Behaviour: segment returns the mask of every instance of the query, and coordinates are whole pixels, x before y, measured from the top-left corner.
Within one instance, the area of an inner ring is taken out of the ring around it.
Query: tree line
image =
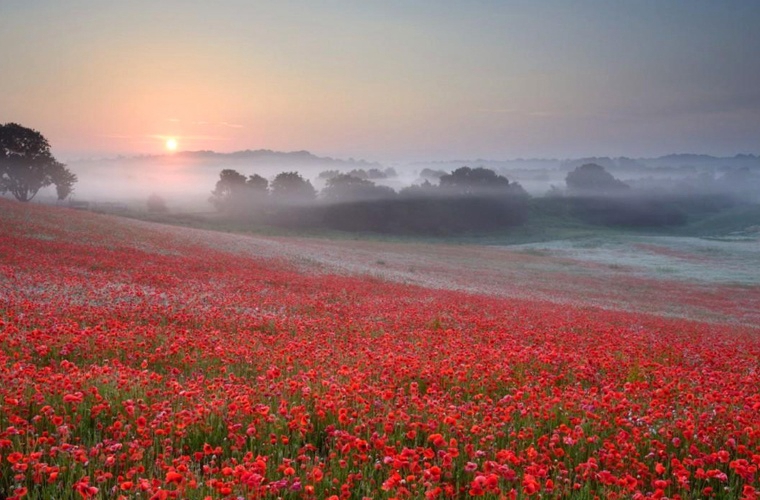
[[[554,189],[545,197],[532,199],[520,185],[487,168],[461,167],[448,173],[441,171],[423,171],[424,182],[397,191],[372,181],[397,175],[392,169],[355,170],[348,173],[333,171],[323,172],[326,185],[320,192],[297,172],[281,172],[271,182],[258,174],[246,176],[232,169],[223,169],[209,200],[224,217],[247,219],[267,224],[301,227],[324,227],[349,231],[368,231],[386,233],[439,235],[491,232],[523,224],[533,212],[574,218],[596,225],[635,227],[652,227],[684,224],[688,219],[724,209],[756,195],[757,177],[746,168],[729,172],[716,182],[712,190],[672,192],[635,189],[611,175],[604,167],[594,163],[586,163],[569,172],[565,178],[566,189]],[[42,188],[53,185],[59,200],[68,198],[78,178],[52,156],[48,141],[37,131],[14,123],[0,124],[0,195],[10,194],[20,201],[31,201]],[[163,199],[153,194],[148,201],[148,209],[153,212],[167,211]]]
[[[226,169],[222,171],[209,200],[218,211],[230,217],[250,219],[265,223],[294,226],[318,226],[347,231],[368,231],[385,233],[442,235],[469,232],[491,231],[520,224],[526,219],[528,195],[520,185],[488,169],[463,167],[441,177],[438,186],[428,182],[397,191],[351,174],[334,173],[327,178],[325,187],[318,193],[309,180],[305,179],[297,172],[284,172],[277,175],[271,182],[257,174],[246,176],[234,170]]]
[[[631,227],[659,227],[685,224],[690,217],[718,211],[731,206],[736,201],[723,194],[665,193],[634,189],[612,175],[601,165],[590,163],[577,167],[566,175],[565,189],[555,189],[542,198],[531,198],[520,185],[487,168],[461,167],[448,173],[437,171],[434,179],[396,191],[350,173],[329,172],[324,189],[319,192],[297,172],[283,172],[270,181],[256,174],[247,177],[234,170],[223,170],[210,199],[218,211],[228,217],[252,220],[260,223],[298,227],[324,227],[341,230],[402,234],[447,235],[467,233],[486,233],[506,229],[525,223],[532,213],[573,218],[593,225]]]

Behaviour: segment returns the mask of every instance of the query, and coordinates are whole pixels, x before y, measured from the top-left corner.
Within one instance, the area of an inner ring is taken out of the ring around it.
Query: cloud
[[[239,129],[240,128],[244,128],[244,126],[240,124],[234,124],[226,122],[222,122],[218,125],[225,127],[231,128],[235,128]]]

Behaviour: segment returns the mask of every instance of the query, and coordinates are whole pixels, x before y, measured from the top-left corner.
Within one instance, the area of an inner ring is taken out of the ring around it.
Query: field
[[[760,488],[760,293],[757,241],[713,242],[691,238],[620,238],[612,241],[547,243],[508,247],[246,236],[158,225],[97,214],[0,201],[0,498],[334,498],[757,498]]]

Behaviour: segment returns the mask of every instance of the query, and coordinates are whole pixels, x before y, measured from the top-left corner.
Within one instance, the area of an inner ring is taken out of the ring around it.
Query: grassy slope
[[[331,272],[368,275],[401,282],[503,296],[547,299],[554,302],[580,304],[718,321],[759,322],[760,288],[743,279],[721,278],[719,270],[724,265],[736,276],[736,266],[751,266],[756,254],[749,253],[727,264],[724,251],[703,255],[679,243],[652,237],[656,245],[640,246],[651,242],[647,233],[592,227],[578,222],[568,215],[544,206],[545,210],[534,210],[527,225],[499,235],[437,239],[407,238],[323,231],[303,233],[221,221],[209,216],[191,216],[179,214],[151,215],[149,219],[184,226],[171,229],[181,238],[194,237],[208,245],[250,254],[265,253],[284,257],[307,269]],[[512,249],[503,245],[545,241]],[[699,267],[713,272],[708,277],[700,276]],[[632,250],[644,260],[630,259]],[[564,239],[558,249],[551,240]],[[616,263],[617,251],[625,261]],[[597,253],[603,258],[595,261]]]
[[[742,205],[710,214],[692,215],[684,226],[657,228],[604,227],[587,223],[572,215],[565,205],[544,199],[532,199],[528,219],[524,225],[489,234],[477,234],[437,237],[346,232],[321,228],[307,228],[291,229],[240,220],[228,220],[212,212],[191,214],[181,213],[154,214],[132,211],[124,215],[142,220],[209,230],[266,236],[292,236],[326,238],[340,240],[354,240],[359,239],[377,241],[458,243],[496,245],[516,245],[557,240],[582,240],[590,238],[611,238],[628,235],[643,236],[681,236],[715,238],[746,235],[750,237],[757,235],[760,224],[760,205]]]
[[[734,234],[742,234],[751,236],[760,234],[760,205],[749,205],[745,206],[739,206],[719,212],[691,222],[677,233],[693,236],[712,237],[724,236]]]

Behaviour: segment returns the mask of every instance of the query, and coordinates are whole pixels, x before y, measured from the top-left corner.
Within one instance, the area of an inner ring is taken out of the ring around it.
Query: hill
[[[569,498],[659,496],[740,498],[760,488],[752,463],[760,453],[757,423],[760,350],[756,287],[717,286],[701,291],[699,283],[629,276],[571,259],[495,248],[249,237],[150,224],[89,213],[0,201],[0,498],[57,498],[124,497],[157,498],[415,498],[533,496]],[[646,313],[658,301],[680,306],[683,316],[711,313],[711,323]],[[617,299],[608,300],[615,281],[623,281]],[[416,284],[402,283],[408,275],[419,275]],[[636,312],[615,310],[619,303]]]

